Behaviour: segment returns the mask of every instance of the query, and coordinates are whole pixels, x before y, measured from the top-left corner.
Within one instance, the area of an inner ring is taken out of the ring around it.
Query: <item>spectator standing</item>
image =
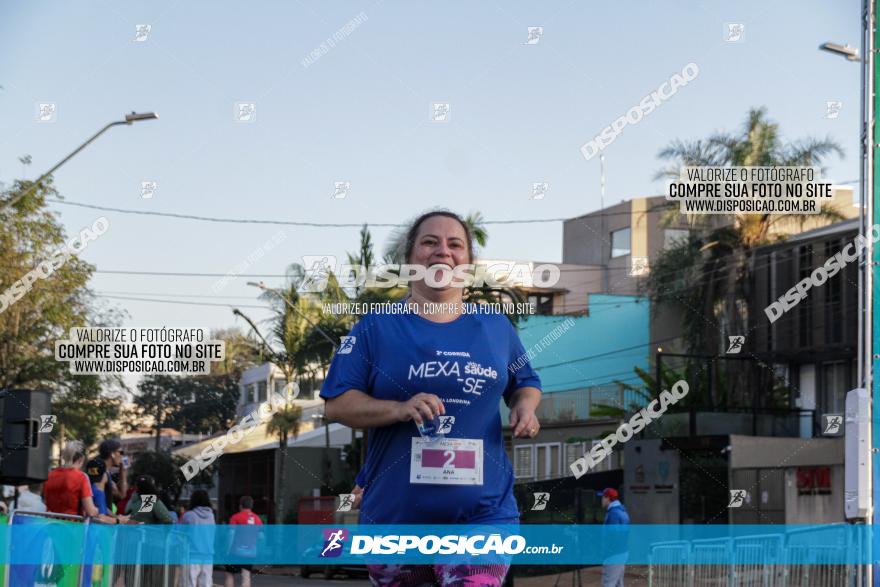
[[[251,558],[256,558],[256,547],[259,534],[259,528],[262,524],[261,519],[252,512],[253,500],[252,496],[242,496],[239,503],[240,507],[239,511],[230,518],[229,524],[246,527],[233,530],[233,538],[230,548],[230,554],[238,557]],[[225,566],[225,587],[235,587],[234,575],[240,572],[242,576],[241,587],[251,587],[251,580],[252,564],[230,564]]]
[[[190,499],[190,510],[184,513],[181,520],[181,524],[201,526],[189,533],[191,545],[191,552],[190,559],[197,564],[188,565],[188,587],[211,587],[213,578],[213,565],[215,526],[215,518],[208,494],[203,490],[195,490]]]
[[[15,507],[11,508],[11,514],[15,511],[40,512],[46,512],[47,508],[41,496],[42,490],[42,483],[17,486],[18,496]]]
[[[105,461],[99,458],[95,458],[86,463],[86,473],[90,481],[90,485],[93,496],[93,500],[97,508],[101,514],[110,514],[107,504],[107,500],[105,492],[107,485],[110,481],[106,473]]]
[[[628,557],[628,528],[625,528],[631,523],[628,513],[620,501],[618,492],[613,488],[607,488],[598,495],[602,495],[602,505],[606,510],[606,516],[604,522],[607,533],[605,544],[605,557],[603,561],[602,580],[601,587],[624,587],[623,579],[625,572],[625,564]]]
[[[128,502],[133,494],[135,493],[136,488],[134,484],[129,485],[128,489],[123,498],[116,502],[117,510],[119,512],[126,512]]]
[[[93,500],[93,496],[89,479],[81,469],[85,458],[85,451],[82,441],[72,440],[67,442],[61,452],[61,466],[50,471],[43,492],[47,511],[57,513],[98,518],[107,523],[114,524],[127,521],[125,517],[118,518],[100,513]]]
[[[164,504],[170,515],[172,519],[172,524],[178,524],[182,521],[172,502],[170,496],[166,490],[163,489],[159,491],[159,500]]]
[[[141,475],[137,480],[135,485],[136,489],[126,504],[126,512],[135,521],[146,524],[173,524],[173,519],[165,506],[158,496],[158,491],[153,477],[149,475]]]
[[[107,508],[111,510],[111,503],[124,499],[128,492],[128,485],[124,454],[121,442],[115,438],[105,439],[99,446],[99,458],[104,461],[106,473],[108,477],[108,483],[106,489]],[[114,472],[117,473],[118,483],[111,478]],[[117,511],[125,511],[121,507]]]

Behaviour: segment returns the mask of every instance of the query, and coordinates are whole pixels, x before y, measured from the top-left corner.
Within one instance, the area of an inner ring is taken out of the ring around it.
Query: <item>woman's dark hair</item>
[[[430,218],[438,216],[443,216],[457,221],[462,227],[465,232],[468,250],[468,263],[474,263],[474,254],[473,237],[468,226],[461,217],[453,212],[445,210],[435,210],[423,214],[415,220],[406,233],[406,237],[404,247],[404,263],[408,262],[416,241],[421,224]]]
[[[150,475],[145,474],[138,477],[136,481],[136,487],[139,495],[154,495],[158,493],[154,478]]]
[[[190,498],[189,505],[190,510],[194,509],[197,507],[211,507],[211,502],[208,493],[204,490],[199,489],[193,492]]]

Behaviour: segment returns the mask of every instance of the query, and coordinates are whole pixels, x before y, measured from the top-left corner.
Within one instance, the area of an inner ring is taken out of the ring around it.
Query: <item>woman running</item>
[[[514,475],[504,448],[499,404],[502,397],[510,409],[510,423],[515,437],[534,437],[541,427],[535,414],[541,395],[539,379],[528,362],[516,369],[526,355],[515,328],[502,313],[464,311],[462,287],[444,283],[444,271],[473,263],[472,235],[462,219],[449,211],[434,211],[419,217],[407,232],[404,262],[426,268],[425,279],[412,282],[407,299],[397,303],[396,311],[368,314],[358,322],[335,355],[321,391],[327,418],[355,428],[371,430],[367,458],[359,479],[362,489],[361,524],[482,524],[500,525],[519,524],[519,514],[513,493]],[[368,565],[373,584],[386,586],[449,585],[501,585],[508,565]],[[418,313],[400,312],[404,305]],[[434,427],[434,434],[423,426]]]

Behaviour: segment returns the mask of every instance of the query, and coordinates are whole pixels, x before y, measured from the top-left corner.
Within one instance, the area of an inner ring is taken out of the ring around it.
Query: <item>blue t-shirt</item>
[[[365,464],[358,478],[364,490],[360,524],[414,524],[517,523],[519,516],[513,493],[514,475],[504,448],[499,404],[502,396],[507,403],[515,390],[522,387],[540,387],[540,381],[528,362],[518,369],[508,367],[526,354],[514,327],[504,314],[466,314],[449,323],[436,323],[415,314],[367,314],[355,326],[335,354],[320,394],[325,399],[336,397],[351,389],[357,389],[381,400],[405,401],[417,393],[435,394],[443,401],[446,415],[456,417],[448,438],[483,439],[483,485],[410,484],[412,438],[421,436],[413,421],[392,424],[371,430]]]
[[[98,489],[94,483],[91,483],[91,488],[93,496],[93,501],[100,514],[108,514],[110,513],[108,509],[106,500],[105,491]]]

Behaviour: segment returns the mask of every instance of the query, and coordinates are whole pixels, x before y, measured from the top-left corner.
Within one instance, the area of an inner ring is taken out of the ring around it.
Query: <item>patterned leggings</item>
[[[433,587],[438,585],[442,587],[500,587],[508,570],[509,565],[493,565],[367,565],[372,585],[376,587]]]

